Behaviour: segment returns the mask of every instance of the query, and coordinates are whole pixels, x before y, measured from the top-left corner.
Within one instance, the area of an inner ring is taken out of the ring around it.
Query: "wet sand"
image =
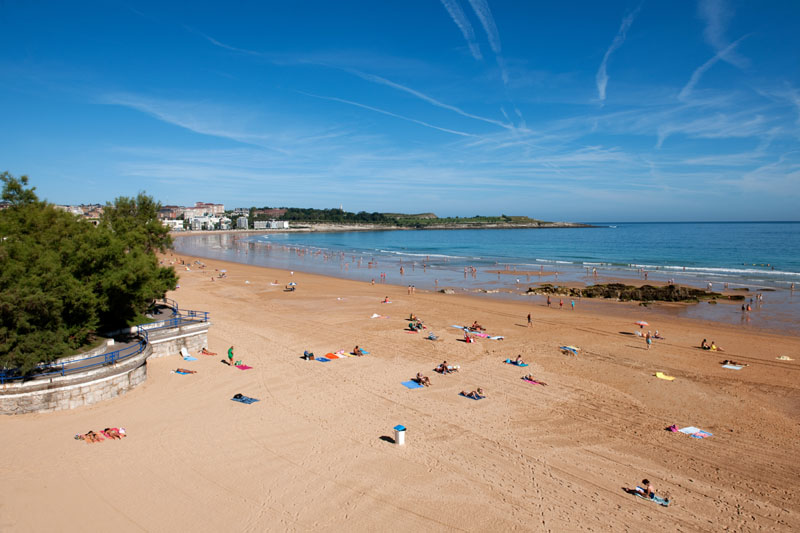
[[[410,296],[405,286],[382,285],[204,259],[206,270],[179,270],[181,288],[170,294],[183,308],[211,311],[210,349],[219,353],[190,364],[177,355],[148,361],[148,382],[116,400],[70,411],[0,418],[4,480],[0,494],[0,530],[17,531],[110,527],[117,530],[184,531],[384,530],[397,527],[414,530],[650,531],[788,531],[800,529],[800,505],[794,493],[800,470],[800,338],[656,313],[635,304],[579,301],[575,310],[545,307],[543,299],[520,301],[422,291]],[[624,492],[646,476],[673,504],[665,509]],[[87,445],[72,435],[109,426],[125,426],[128,438]],[[462,343],[463,332],[449,326],[477,321],[504,340]],[[371,354],[323,362],[300,360],[304,348],[320,355],[357,345]],[[436,343],[404,330],[413,311],[441,338]],[[642,318],[665,337],[647,350],[633,322]],[[714,434],[705,440],[663,430],[670,425],[695,426]],[[432,387],[410,391],[400,384],[420,371],[431,378]],[[241,371],[221,363],[228,346],[253,370]],[[431,370],[443,360],[461,365],[461,372],[442,377]],[[393,425],[408,427],[405,447],[391,444]],[[713,340],[727,351],[713,354],[697,347],[703,338]],[[457,394],[481,386],[488,398],[475,402]],[[557,348],[565,343],[582,348],[579,357],[566,357]],[[750,364],[739,372],[720,367],[724,358]],[[262,400],[246,406],[229,400],[237,392]],[[523,369],[502,362],[518,354],[531,365]],[[549,385],[532,385],[519,379],[528,372]],[[185,377],[169,372],[179,365],[199,372]],[[216,269],[227,269],[227,278],[210,282]],[[677,378],[671,382],[653,377],[657,370]],[[290,280],[299,284],[295,292],[283,292]],[[790,363],[776,360],[781,354],[796,359]],[[532,314],[533,328],[526,328],[526,314]]]

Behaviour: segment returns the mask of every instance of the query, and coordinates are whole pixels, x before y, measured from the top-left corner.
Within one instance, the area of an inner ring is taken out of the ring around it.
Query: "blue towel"
[[[244,396],[243,396],[240,398],[230,398],[234,401],[246,404],[251,404],[260,401],[257,399]]]
[[[315,360],[321,362],[330,362],[331,360],[327,358],[323,357],[316,357]]]
[[[401,382],[402,385],[409,389],[413,389],[424,388],[424,386],[420,384],[413,380],[411,380],[407,381]]]
[[[481,400],[485,398],[485,397],[480,396],[476,398],[471,397],[460,393],[460,395],[468,399],[477,400]]]
[[[521,367],[526,367],[529,365],[526,363],[521,363],[519,364],[515,362],[510,360],[511,359],[507,359],[506,358],[505,363],[510,364]]]
[[[192,356],[187,356],[189,357],[184,357],[184,360],[187,361],[197,361],[198,359]]]
[[[188,375],[191,373],[185,372],[177,371],[173,371],[177,374],[184,375]]]

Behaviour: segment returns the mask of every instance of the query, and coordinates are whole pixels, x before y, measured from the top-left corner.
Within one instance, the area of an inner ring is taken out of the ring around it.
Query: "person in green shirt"
[[[228,351],[228,355],[229,363],[230,366],[234,366],[234,346],[231,346]]]

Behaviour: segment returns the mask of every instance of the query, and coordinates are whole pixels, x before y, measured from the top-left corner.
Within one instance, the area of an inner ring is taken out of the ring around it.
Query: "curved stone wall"
[[[210,322],[184,324],[176,327],[148,331],[148,343],[142,352],[128,359],[113,365],[94,368],[83,372],[24,382],[13,382],[0,385],[0,414],[19,414],[70,409],[114,398],[134,388],[145,381],[147,376],[146,358],[180,354],[181,347],[185,347],[191,352],[196,352],[207,345],[207,334]],[[102,353],[108,351],[108,347],[101,347],[92,351]],[[87,353],[76,357],[87,357]]]

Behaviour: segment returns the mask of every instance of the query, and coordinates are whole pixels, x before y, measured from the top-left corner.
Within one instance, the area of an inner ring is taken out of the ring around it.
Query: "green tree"
[[[49,362],[86,344],[99,329],[113,329],[126,324],[146,309],[150,302],[176,286],[177,279],[172,268],[159,267],[154,250],[168,244],[146,214],[156,203],[142,195],[135,200],[138,208],[130,209],[133,199],[119,199],[106,221],[98,227],[38,199],[33,188],[27,188],[27,177],[15,178],[6,172],[0,175],[3,185],[3,197],[12,204],[0,214],[0,367],[15,368],[25,373],[41,362]]]

